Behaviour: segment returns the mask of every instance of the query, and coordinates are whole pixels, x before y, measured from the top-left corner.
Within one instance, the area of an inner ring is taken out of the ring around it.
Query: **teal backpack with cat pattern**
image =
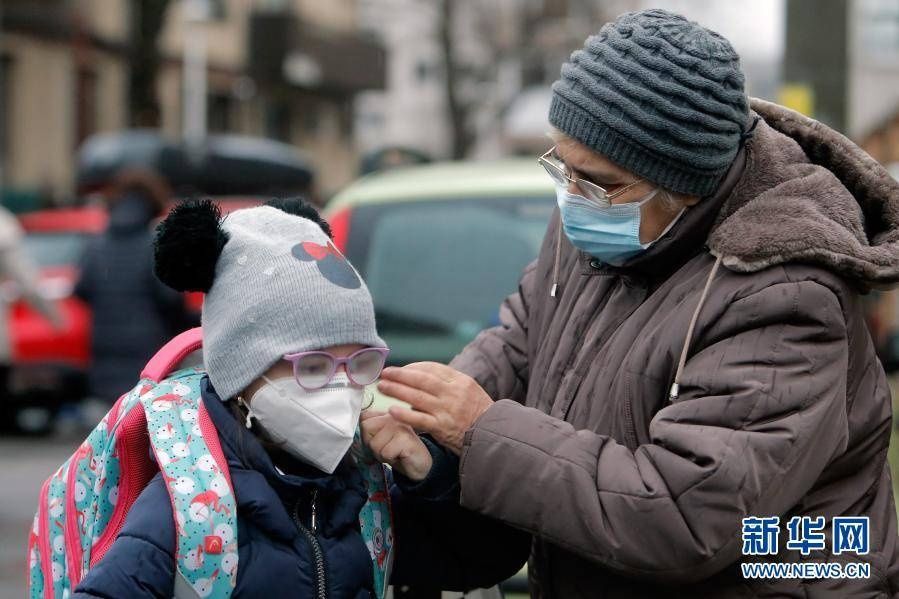
[[[201,399],[200,382],[206,376],[202,366],[183,367],[184,360],[202,347],[202,332],[198,327],[173,338],[146,366],[137,385],[117,402],[69,459],[43,484],[28,544],[28,598],[66,598],[77,586],[87,571],[101,560],[121,530],[131,506],[156,473],[161,471],[172,503],[176,533],[176,556],[175,597],[228,599],[236,583],[238,568],[236,503],[228,469],[215,427]],[[389,580],[393,544],[389,496],[384,469],[361,442],[358,433],[350,452],[366,483],[369,498],[359,514],[361,532],[371,555],[376,595],[383,599]]]

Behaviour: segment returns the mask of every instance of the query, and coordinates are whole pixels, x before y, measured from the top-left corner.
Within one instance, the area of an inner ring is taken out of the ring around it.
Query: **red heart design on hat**
[[[322,245],[312,242],[302,242],[302,247],[314,260],[318,261],[323,259],[329,255],[332,255],[339,259],[343,259],[343,257],[332,244]]]

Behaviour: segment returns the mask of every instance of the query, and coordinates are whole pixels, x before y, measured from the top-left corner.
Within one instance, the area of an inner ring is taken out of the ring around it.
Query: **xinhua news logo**
[[[808,579],[830,578],[835,579],[862,579],[870,577],[870,564],[864,562],[832,563],[810,562],[750,562],[741,564],[744,578],[767,579],[791,578]],[[833,517],[830,538],[830,549],[833,555],[867,555],[870,550],[869,517]],[[742,520],[743,556],[769,556],[778,554],[781,531],[779,516],[766,517],[747,517]],[[814,551],[827,551],[828,541],[826,533],[826,521],[824,517],[797,516],[791,518],[786,526],[788,536],[784,548],[807,557]]]

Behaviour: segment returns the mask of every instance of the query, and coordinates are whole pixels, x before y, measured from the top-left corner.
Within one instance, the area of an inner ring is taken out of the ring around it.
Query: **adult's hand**
[[[396,420],[387,413],[373,410],[362,411],[360,423],[362,439],[379,461],[387,464],[413,481],[422,481],[431,470],[433,459],[426,446],[411,427]]]
[[[395,405],[389,409],[390,415],[398,421],[406,424],[418,431],[428,433],[441,444],[457,454],[461,454],[465,434],[482,414],[492,405],[493,401],[474,379],[448,366],[432,362],[421,362],[398,368],[394,367],[385,369],[378,387],[381,392],[412,405],[412,411]]]

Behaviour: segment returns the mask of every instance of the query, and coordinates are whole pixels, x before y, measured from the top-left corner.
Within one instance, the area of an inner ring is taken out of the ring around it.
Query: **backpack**
[[[198,327],[177,336],[158,352],[144,369],[136,386],[119,399],[69,459],[43,483],[28,544],[28,598],[66,598],[78,585],[87,571],[101,560],[120,532],[131,506],[155,474],[161,470],[172,503],[176,533],[175,597],[229,598],[236,583],[238,565],[236,504],[228,468],[215,427],[201,399],[200,382],[206,374],[201,366],[176,368],[191,354],[202,347],[202,332]],[[384,468],[361,442],[358,432],[350,452],[364,479],[369,497],[359,515],[361,531],[372,560],[376,596],[382,599],[386,593],[393,552],[393,544],[389,495]]]

